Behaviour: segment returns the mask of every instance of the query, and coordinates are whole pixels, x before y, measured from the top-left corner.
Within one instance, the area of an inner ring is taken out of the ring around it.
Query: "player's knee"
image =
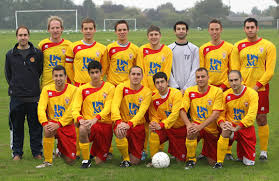
[[[49,138],[53,137],[54,136],[54,132],[49,131],[48,129],[44,127],[44,137]]]
[[[265,126],[267,123],[267,115],[265,114],[258,114],[256,118],[257,122],[258,125],[261,126]]]

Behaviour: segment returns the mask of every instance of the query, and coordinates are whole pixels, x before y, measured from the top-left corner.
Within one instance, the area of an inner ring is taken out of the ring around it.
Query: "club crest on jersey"
[[[212,100],[209,99],[208,101],[208,105],[211,106],[212,104]]]
[[[166,58],[163,56],[162,55],[162,60],[160,61],[164,62]]]
[[[98,57],[100,56],[100,52],[98,50],[96,53],[97,58]]]
[[[138,100],[139,102],[140,104],[143,100],[142,96],[141,98],[140,96]]]
[[[248,107],[248,102],[246,102],[244,103],[245,107]]]
[[[30,60],[30,62],[33,62],[31,63],[35,62],[35,58],[33,57],[31,57]]]
[[[68,97],[65,98],[65,103],[68,105],[70,101],[70,98]]]
[[[260,52],[263,53],[264,48],[260,47],[262,48],[259,48]]]
[[[103,97],[105,100],[108,94],[104,92],[103,95]]]
[[[65,54],[66,53],[66,49],[62,49],[62,53]]]
[[[222,55],[223,57],[224,60],[226,57],[226,53],[224,51]]]
[[[171,104],[169,104],[169,106],[171,109],[173,105]]]
[[[132,59],[133,59],[133,54],[129,54],[129,58]]]

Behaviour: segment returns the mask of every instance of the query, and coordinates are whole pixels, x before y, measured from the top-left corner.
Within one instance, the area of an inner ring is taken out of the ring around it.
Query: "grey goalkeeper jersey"
[[[199,48],[193,44],[189,42],[188,42],[184,44],[179,44],[175,42],[168,46],[172,51],[173,52],[173,56],[172,69],[171,74],[169,80],[169,86],[172,87],[186,90],[187,88],[195,85],[196,84],[195,77],[195,73],[196,69],[198,69],[200,65],[199,60]]]

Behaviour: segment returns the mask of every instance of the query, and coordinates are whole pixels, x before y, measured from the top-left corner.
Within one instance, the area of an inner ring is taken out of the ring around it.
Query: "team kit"
[[[260,149],[259,160],[263,161],[267,160],[269,132],[267,117],[269,110],[269,83],[274,73],[276,62],[276,48],[271,42],[258,36],[259,27],[256,19],[248,18],[243,23],[243,28],[246,38],[237,42],[233,45],[221,38],[223,27],[221,22],[215,18],[208,23],[208,32],[212,40],[198,47],[187,40],[188,24],[182,21],[176,22],[173,28],[177,40],[168,46],[161,43],[161,32],[159,27],[152,25],[147,29],[147,35],[148,43],[139,47],[128,40],[129,26],[125,20],[117,21],[114,28],[118,40],[106,46],[94,41],[94,35],[97,29],[94,20],[85,17],[81,24],[82,40],[73,42],[62,38],[63,22],[61,18],[56,16],[51,16],[48,20],[48,31],[51,36],[39,42],[38,49],[42,52],[43,58],[40,88],[41,90],[37,107],[38,121],[41,125],[43,132],[42,143],[44,162],[35,168],[44,168],[53,165],[53,151],[56,143],[59,156],[65,159],[66,163],[70,164],[81,158],[81,168],[88,168],[93,164],[105,164],[106,160],[111,159],[114,151],[111,145],[113,138],[121,155],[120,167],[129,167],[139,164],[145,159],[148,167],[153,167],[151,160],[156,153],[161,152],[168,146],[168,152],[176,162],[185,162],[185,169],[195,168],[198,160],[207,159],[209,165],[216,169],[223,168],[225,160],[236,160],[246,165],[255,165],[256,155],[256,140],[255,121],[258,126],[259,147]],[[20,26],[17,31],[18,49],[21,45],[21,38],[26,34],[28,44],[29,32],[28,27]],[[12,75],[8,60],[6,57],[6,78],[11,87]],[[23,153],[13,150],[14,160],[21,159]],[[237,142],[236,159],[232,154],[232,146],[233,142]],[[26,56],[30,63],[34,63],[38,59]],[[197,144],[202,144],[201,153],[197,153]],[[149,152],[149,161],[146,157]]]

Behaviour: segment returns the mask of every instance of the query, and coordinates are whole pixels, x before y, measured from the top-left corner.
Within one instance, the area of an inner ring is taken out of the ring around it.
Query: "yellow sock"
[[[229,145],[226,153],[228,154],[232,154],[232,145]]]
[[[192,140],[186,139],[187,156],[188,161],[189,160],[192,160],[196,162],[196,154],[197,142],[196,138],[195,140]]]
[[[113,148],[111,144],[109,151],[109,153],[113,153]]]
[[[160,140],[158,134],[157,134],[153,132],[151,132],[149,139],[150,146],[149,144],[150,153],[151,159],[159,150],[160,144]]]
[[[81,151],[83,160],[89,160],[90,158],[90,150],[89,152],[90,143],[79,143],[80,151]]]
[[[123,160],[131,161],[130,160],[128,149],[128,143],[127,138],[119,139],[117,138],[115,139],[117,147],[119,150],[123,158]]]
[[[76,156],[80,156],[80,150],[81,152],[80,147],[79,142],[80,144],[79,139],[79,128],[75,128],[76,132]]]
[[[221,135],[220,135],[217,145],[217,162],[223,163],[224,161],[224,159],[228,149],[229,139],[230,138],[225,138]]]
[[[266,125],[262,126],[258,126],[258,130],[260,145],[260,151],[267,151],[269,136],[269,127],[267,123]]]
[[[164,143],[159,146],[159,151],[164,151]]]
[[[147,122],[144,123],[145,129],[145,138],[144,147],[144,151],[147,152],[148,141],[149,135],[149,123]]]
[[[52,155],[54,147],[54,143],[55,139],[54,137],[48,138],[44,137],[43,140],[43,148],[45,160],[47,162],[52,163],[53,159],[53,155]]]

